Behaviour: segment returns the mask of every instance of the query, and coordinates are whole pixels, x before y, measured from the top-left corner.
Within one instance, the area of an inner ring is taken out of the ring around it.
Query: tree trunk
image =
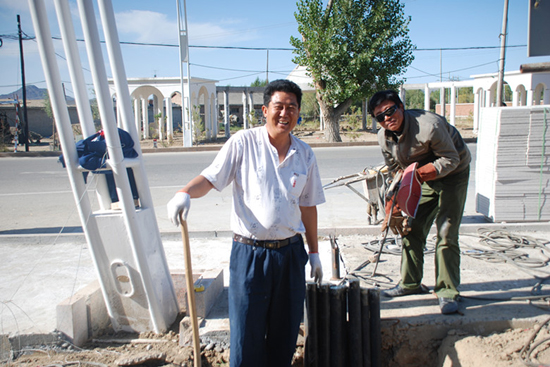
[[[325,129],[324,134],[326,142],[342,142],[339,132],[339,119],[333,113],[327,116],[323,112],[325,124]]]
[[[339,114],[337,117],[335,114],[335,110],[333,106],[328,104],[325,100],[323,100],[319,93],[316,93],[317,99],[319,103],[325,126],[324,134],[326,142],[342,142],[339,132]]]

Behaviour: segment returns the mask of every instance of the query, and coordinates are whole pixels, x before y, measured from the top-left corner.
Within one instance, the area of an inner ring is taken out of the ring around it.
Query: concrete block
[[[195,292],[196,311],[199,325],[206,317],[217,301],[224,289],[223,276],[223,269],[211,269],[213,270],[202,271],[200,279],[201,280],[195,281],[195,286],[204,286],[204,290],[199,292]],[[187,316],[182,319],[179,326],[180,334],[180,346],[186,345],[192,341],[192,323],[188,316]],[[187,296],[184,292],[185,302],[187,301]]]
[[[223,269],[199,270],[201,269],[193,271],[193,278],[195,286],[204,286],[204,290],[199,292],[195,292],[195,301],[197,313],[197,317],[202,318],[206,318],[206,317],[224,288],[223,279]],[[185,278],[185,271],[177,270],[171,272],[172,277],[181,313],[187,313],[187,288]]]
[[[0,335],[0,363],[3,363],[12,359],[11,346],[8,336],[4,334]]]
[[[99,281],[94,281],[80,291],[87,294],[88,333],[88,336],[92,338],[97,337],[104,334],[106,330],[111,329],[111,319],[108,312],[100,286]]]
[[[58,331],[62,332],[69,341],[77,346],[81,346],[92,337],[95,337],[100,335],[110,328],[111,322],[98,281],[94,281],[65,300],[59,303],[56,308],[57,326]]]
[[[219,296],[222,292],[224,288],[223,275],[223,269],[213,269],[202,272],[202,278],[197,282],[195,282],[195,286],[201,285],[204,286],[204,290],[199,292],[195,292],[195,300],[197,311],[197,316],[201,318],[206,318],[208,314],[216,302]]]
[[[88,339],[88,319],[87,315],[86,296],[78,293],[59,303],[56,308],[57,325],[57,329],[64,334],[67,339],[73,344],[81,347]]]
[[[179,309],[181,313],[187,313],[187,291],[185,270],[172,270],[171,275],[173,282],[174,286]],[[193,280],[194,282],[198,280],[200,276],[200,272],[194,271],[193,276]]]

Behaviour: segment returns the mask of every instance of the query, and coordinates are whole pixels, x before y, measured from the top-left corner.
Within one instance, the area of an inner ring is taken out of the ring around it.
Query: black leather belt
[[[278,249],[286,246],[290,244],[298,241],[302,236],[299,234],[289,238],[281,240],[257,240],[249,238],[236,234],[234,234],[233,239],[238,242],[249,245],[254,246],[260,247],[268,249]]]

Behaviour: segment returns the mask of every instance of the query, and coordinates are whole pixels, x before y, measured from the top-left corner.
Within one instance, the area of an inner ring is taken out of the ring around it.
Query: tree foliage
[[[301,108],[301,115],[306,118],[313,119],[318,119],[319,115],[319,106],[317,101],[313,93],[304,93],[302,97]]]
[[[408,90],[406,91],[405,100],[405,108],[408,109],[423,109],[424,107],[424,91],[422,90]]]
[[[258,76],[252,84],[251,82],[250,87],[265,87],[267,84],[267,80],[261,80]]]
[[[366,98],[381,89],[396,88],[404,82],[399,77],[413,60],[414,47],[408,37],[408,25],[411,19],[403,15],[404,6],[397,0],[329,0],[325,9],[322,0],[298,0],[295,17],[299,25],[298,29],[302,38],[291,37],[290,43],[295,47],[295,57],[292,62],[306,67],[315,85],[316,93],[326,125],[325,137],[329,141],[340,141],[338,119],[354,101]]]

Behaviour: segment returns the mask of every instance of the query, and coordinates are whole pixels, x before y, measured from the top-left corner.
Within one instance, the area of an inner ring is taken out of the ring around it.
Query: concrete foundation
[[[56,308],[57,329],[66,340],[77,346],[82,346],[90,339],[101,335],[110,330],[111,323],[98,280],[94,281],[71,297],[59,303]],[[193,278],[196,284],[204,286],[204,290],[195,293],[198,318],[205,318],[214,305],[217,299],[224,289],[223,280],[223,270],[215,270],[200,271],[193,274]],[[181,271],[173,271],[171,275],[174,283],[180,312],[187,312],[187,291],[185,283],[185,273]]]

